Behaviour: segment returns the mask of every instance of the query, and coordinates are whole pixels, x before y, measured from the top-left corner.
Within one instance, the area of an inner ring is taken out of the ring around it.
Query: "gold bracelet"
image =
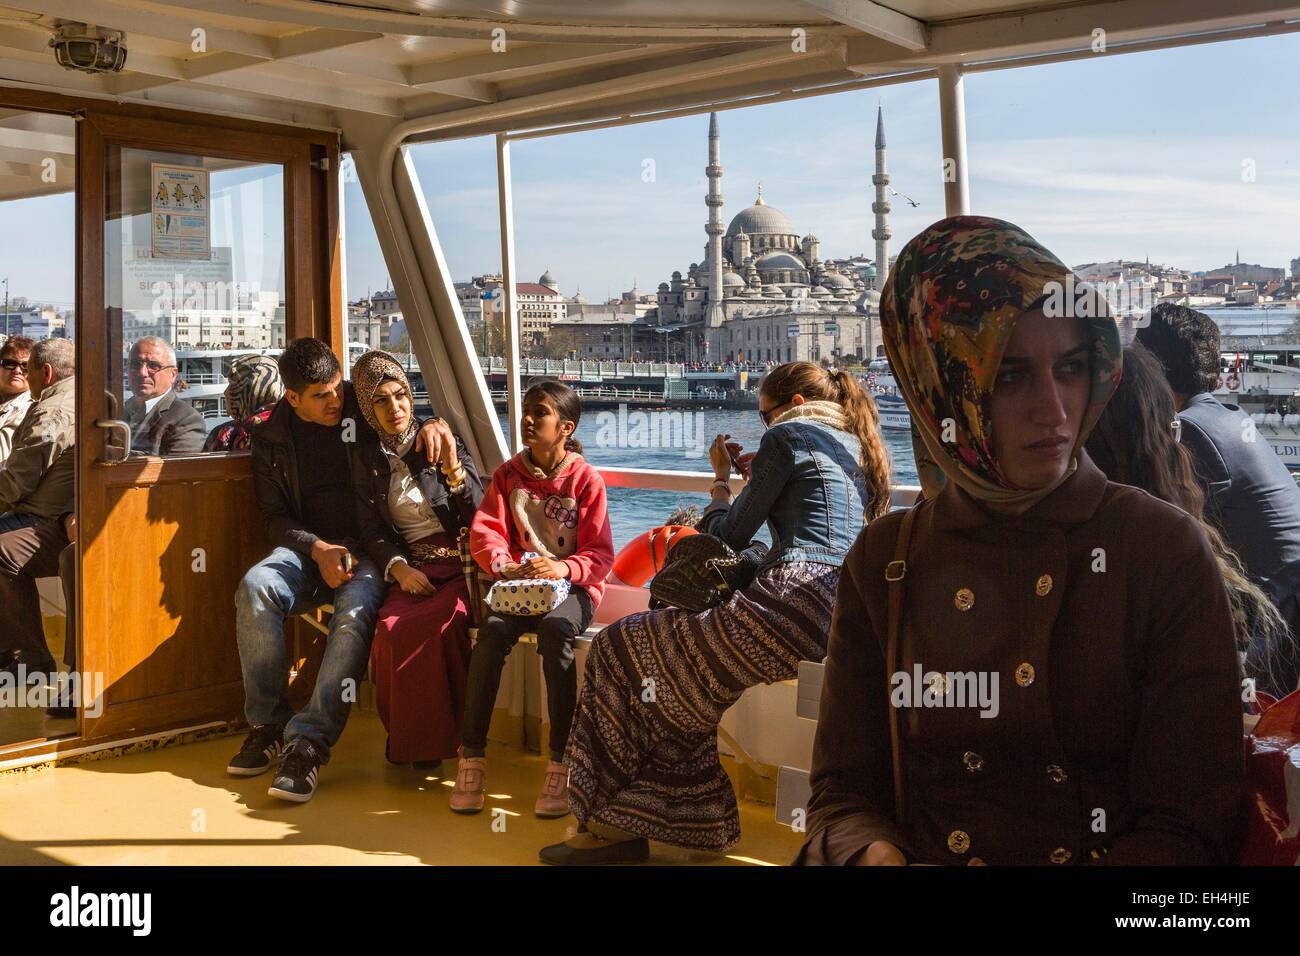
[[[447,480],[448,487],[451,491],[457,489],[464,484],[467,476],[465,468],[459,465],[456,470],[449,474],[444,470],[443,473]]]

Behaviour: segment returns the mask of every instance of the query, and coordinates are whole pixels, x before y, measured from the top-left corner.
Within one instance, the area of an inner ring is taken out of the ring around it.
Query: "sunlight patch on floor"
[[[446,788],[454,785],[423,770],[389,765],[383,760],[384,729],[376,716],[355,711],[339,746],[321,771],[319,791],[308,804],[292,804],[267,796],[271,774],[242,779],[226,775],[225,765],[242,740],[235,736],[27,773],[0,774],[0,864],[366,865],[375,864],[536,865],[539,848],[564,840],[574,818],[541,819],[531,813],[531,801],[541,789],[547,758],[493,744],[488,760],[487,779],[493,801],[520,801],[520,812],[498,807],[477,815],[453,814],[448,807]],[[695,853],[652,844],[652,863],[707,865],[784,864],[796,855],[801,836],[774,822],[772,807],[741,802],[743,838],[730,857]]]

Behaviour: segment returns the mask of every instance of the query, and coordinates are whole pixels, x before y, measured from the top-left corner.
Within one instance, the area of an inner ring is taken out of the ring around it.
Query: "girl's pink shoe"
[[[486,762],[482,757],[463,757],[459,760],[456,781],[450,799],[450,809],[455,812],[469,814],[480,812],[484,806],[484,785]]]
[[[563,817],[570,812],[568,797],[568,769],[564,764],[553,761],[548,762],[541,792],[535,803],[535,814],[540,817],[547,818]]]

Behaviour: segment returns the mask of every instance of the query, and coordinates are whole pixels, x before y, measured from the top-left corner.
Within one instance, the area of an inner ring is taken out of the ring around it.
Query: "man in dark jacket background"
[[[1270,597],[1290,626],[1291,640],[1284,647],[1265,647],[1254,641],[1248,650],[1247,673],[1256,676],[1259,689],[1275,695],[1295,690],[1300,677],[1300,653],[1296,642],[1300,632],[1300,488],[1248,415],[1237,406],[1221,404],[1212,394],[1220,373],[1220,331],[1209,315],[1185,307],[1165,304],[1152,310],[1149,324],[1137,330],[1137,340],[1159,357],[1171,386],[1181,422],[1181,443],[1190,451],[1206,500],[1206,517],[1220,529],[1250,575]]]
[[[267,422],[253,434],[252,455],[255,494],[272,547],[271,553],[246,573],[236,593],[236,627],[246,696],[245,713],[251,729],[240,751],[229,761],[228,773],[251,777],[267,770],[278,755],[283,757],[268,793],[293,802],[307,802],[316,790],[319,771],[342,732],[359,682],[364,678],[377,615],[385,590],[380,572],[358,547],[357,509],[351,482],[351,458],[359,443],[371,434],[330,346],[315,338],[293,340],[278,360],[286,393]],[[287,700],[288,666],[283,627],[285,618],[326,603],[334,605],[323,657],[311,700],[296,716]],[[435,456],[450,430],[443,421],[426,424],[421,436],[427,453]]]

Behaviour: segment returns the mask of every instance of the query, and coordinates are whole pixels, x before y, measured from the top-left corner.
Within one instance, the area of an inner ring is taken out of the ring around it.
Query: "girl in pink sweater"
[[[461,754],[450,806],[457,813],[478,813],[483,807],[487,732],[506,657],[523,632],[536,632],[547,690],[550,760],[534,812],[546,818],[568,814],[568,772],[562,760],[576,706],[577,686],[573,641],[588,628],[603,594],[614,555],[604,481],[582,455],[582,445],[573,436],[581,416],[580,400],[572,389],[554,380],[532,385],[524,395],[520,429],[526,449],[497,469],[471,526],[470,548],[479,566],[497,578],[569,579],[570,596],[544,617],[489,614],[481,624],[470,661]],[[526,551],[538,555],[524,561]]]

